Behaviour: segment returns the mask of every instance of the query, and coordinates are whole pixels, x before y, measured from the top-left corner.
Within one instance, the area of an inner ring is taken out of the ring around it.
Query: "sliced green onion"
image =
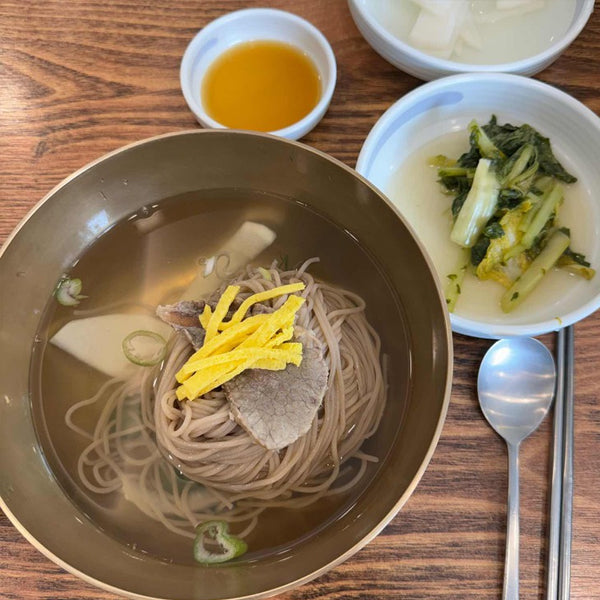
[[[194,557],[197,562],[206,565],[222,563],[242,555],[247,551],[247,545],[245,541],[240,538],[229,534],[229,527],[227,522],[220,520],[214,520],[203,523],[196,528],[196,536],[194,542]]]
[[[167,343],[165,339],[155,332],[144,330],[137,330],[126,336],[122,343],[122,349],[127,359],[131,362],[137,365],[146,367],[155,365],[162,361],[166,355]]]
[[[64,306],[75,306],[79,304],[80,300],[87,297],[81,294],[82,288],[82,284],[81,280],[77,278],[73,279],[67,277],[63,277],[58,284],[54,294],[59,303]]]

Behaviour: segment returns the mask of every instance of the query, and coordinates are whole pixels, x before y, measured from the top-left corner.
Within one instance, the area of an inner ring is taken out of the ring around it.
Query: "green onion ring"
[[[165,358],[167,347],[167,342],[162,336],[152,331],[144,330],[136,330],[127,335],[122,342],[122,348],[126,358],[131,362],[139,366],[153,366],[161,362]],[[160,349],[147,357],[141,356],[135,347],[135,340],[138,338],[145,338],[154,342],[160,345]]]

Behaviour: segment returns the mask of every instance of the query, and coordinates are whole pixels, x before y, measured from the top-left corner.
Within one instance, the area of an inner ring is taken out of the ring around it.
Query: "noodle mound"
[[[228,400],[222,388],[216,389],[193,401],[177,401],[175,374],[194,350],[185,336],[178,333],[155,383],[146,374],[138,385],[141,416],[135,424],[123,416],[127,403],[132,403],[130,392],[118,391],[98,424],[91,443],[80,458],[79,474],[89,490],[109,492],[127,484],[126,495],[135,502],[132,486],[147,492],[156,487],[162,502],[137,506],[178,533],[189,535],[190,528],[209,518],[250,522],[242,536],[255,524],[257,515],[267,508],[277,506],[298,507],[308,505],[324,495],[342,492],[352,487],[364,475],[368,462],[378,460],[360,450],[361,444],[377,430],[385,404],[385,389],[380,359],[380,340],[365,318],[365,302],[355,294],[316,280],[306,270],[313,258],[296,270],[279,270],[275,264],[269,269],[248,269],[232,283],[240,286],[240,298],[281,285],[302,281],[306,287],[300,294],[307,299],[296,315],[295,335],[306,346],[320,348],[329,369],[329,379],[321,407],[308,432],[282,450],[268,450],[256,442],[247,431],[232,418]],[[266,303],[277,309],[288,296],[282,296]],[[164,456],[189,480],[183,483]],[[84,403],[79,403],[69,411],[66,422],[71,423],[72,412]],[[154,431],[156,444],[150,445],[148,430]],[[213,297],[219,298],[222,288]],[[205,487],[198,492],[198,483]]]

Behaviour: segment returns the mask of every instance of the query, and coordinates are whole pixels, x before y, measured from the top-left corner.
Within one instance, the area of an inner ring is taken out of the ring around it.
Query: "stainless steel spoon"
[[[508,449],[508,515],[503,593],[503,600],[519,600],[519,471],[518,452],[520,443],[536,429],[549,411],[555,391],[556,371],[552,355],[542,343],[532,338],[510,338],[501,340],[492,345],[485,355],[480,367],[478,379],[478,390],[480,406],[487,420],[499,435],[505,439]]]

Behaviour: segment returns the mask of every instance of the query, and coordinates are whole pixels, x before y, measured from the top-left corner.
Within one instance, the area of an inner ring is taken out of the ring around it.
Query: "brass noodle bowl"
[[[439,439],[449,402],[452,370],[451,332],[443,298],[426,253],[388,199],[353,170],[325,154],[301,144],[266,135],[240,132],[200,130],[160,136],[125,147],[97,160],[63,181],[34,208],[5,244],[0,255],[0,331],[3,353],[0,363],[0,505],[19,531],[41,552],[67,570],[104,589],[134,598],[209,600],[266,597],[305,583],[346,559],[376,536],[403,506],[421,478]],[[380,459],[365,487],[355,499],[315,531],[309,531],[288,551],[267,553],[255,559],[212,568],[169,562],[135,551],[99,528],[65,490],[52,467],[51,444],[44,443],[44,432],[36,428],[35,403],[30,387],[33,342],[43,310],[59,278],[94,240],[141,207],[185,193],[196,193],[205,190],[223,190],[233,197],[238,190],[296,201],[333,223],[359,244],[374,266],[371,270],[349,263],[332,248],[330,257],[320,256],[324,265],[329,261],[344,280],[356,282],[356,290],[367,298],[367,316],[380,334],[387,358],[389,385],[386,412],[372,444]]]

